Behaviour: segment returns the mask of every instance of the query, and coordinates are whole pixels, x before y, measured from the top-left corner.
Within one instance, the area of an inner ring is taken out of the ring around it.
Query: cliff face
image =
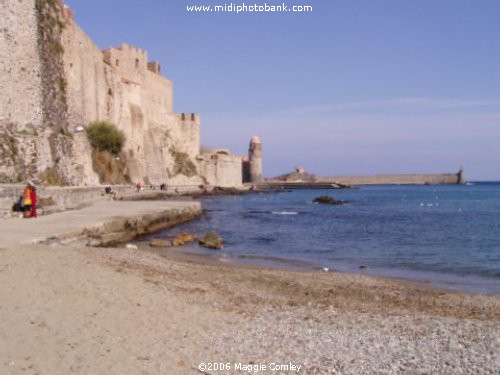
[[[200,117],[196,114],[178,114],[173,112],[173,83],[162,76],[160,64],[148,61],[147,52],[125,44],[102,52],[75,22],[71,11],[58,0],[24,0],[20,1],[0,0],[0,17],[6,25],[2,30],[5,37],[0,39],[0,182],[20,182],[29,178],[50,184],[92,185],[104,182],[95,165],[96,161],[83,129],[91,122],[105,120],[113,123],[127,136],[120,162],[123,167],[121,172],[128,181],[157,184],[165,182],[171,185],[198,185],[209,181],[215,185],[236,186],[241,184],[241,158],[231,157],[222,164],[218,158],[200,157]]]

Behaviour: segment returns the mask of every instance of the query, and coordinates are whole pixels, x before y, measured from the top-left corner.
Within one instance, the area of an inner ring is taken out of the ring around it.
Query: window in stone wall
[[[135,65],[136,69],[139,68],[139,59],[136,58],[135,61]]]
[[[117,59],[116,58],[115,65],[116,66],[118,67],[119,65],[119,60]]]

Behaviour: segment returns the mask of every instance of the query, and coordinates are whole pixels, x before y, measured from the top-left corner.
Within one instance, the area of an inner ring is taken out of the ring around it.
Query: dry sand
[[[442,292],[407,283],[357,275],[318,272],[297,272],[237,266],[214,262],[192,261],[188,258],[164,257],[141,250],[118,248],[91,248],[75,245],[25,245],[0,250],[0,374],[206,374],[249,373],[235,370],[236,362],[268,365],[272,363],[301,365],[300,374],[339,373],[366,374],[416,373],[421,374],[499,373],[500,297]],[[197,370],[201,362],[206,364],[216,362],[230,363],[230,371]],[[262,371],[257,374],[297,373]]]

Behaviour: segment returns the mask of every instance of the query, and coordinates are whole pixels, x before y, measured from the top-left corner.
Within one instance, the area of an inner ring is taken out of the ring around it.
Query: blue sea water
[[[202,234],[214,229],[225,239],[225,248],[220,252],[206,251],[206,253],[241,262],[249,262],[281,267],[308,268],[314,267],[410,279],[444,288],[475,292],[500,293],[500,183],[473,183],[462,186],[370,186],[346,190],[297,190],[285,193],[204,198],[202,202],[208,213],[206,217],[155,236],[169,237],[180,231],[191,231]],[[328,195],[350,202],[344,206],[314,205],[311,200],[320,195]]]

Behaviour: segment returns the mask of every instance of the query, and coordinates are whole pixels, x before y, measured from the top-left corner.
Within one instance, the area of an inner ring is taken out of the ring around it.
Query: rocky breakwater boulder
[[[199,240],[199,245],[210,249],[214,249],[219,250],[223,248],[223,240],[221,236],[220,236],[215,232],[209,232],[208,234],[200,239]]]
[[[183,246],[187,244],[192,243],[197,241],[197,236],[194,234],[186,232],[184,232],[175,236],[172,242],[173,247],[178,247]]]
[[[342,205],[348,202],[345,201],[343,200],[337,200],[333,198],[330,196],[322,196],[315,198],[313,201],[313,203],[330,205]]]

